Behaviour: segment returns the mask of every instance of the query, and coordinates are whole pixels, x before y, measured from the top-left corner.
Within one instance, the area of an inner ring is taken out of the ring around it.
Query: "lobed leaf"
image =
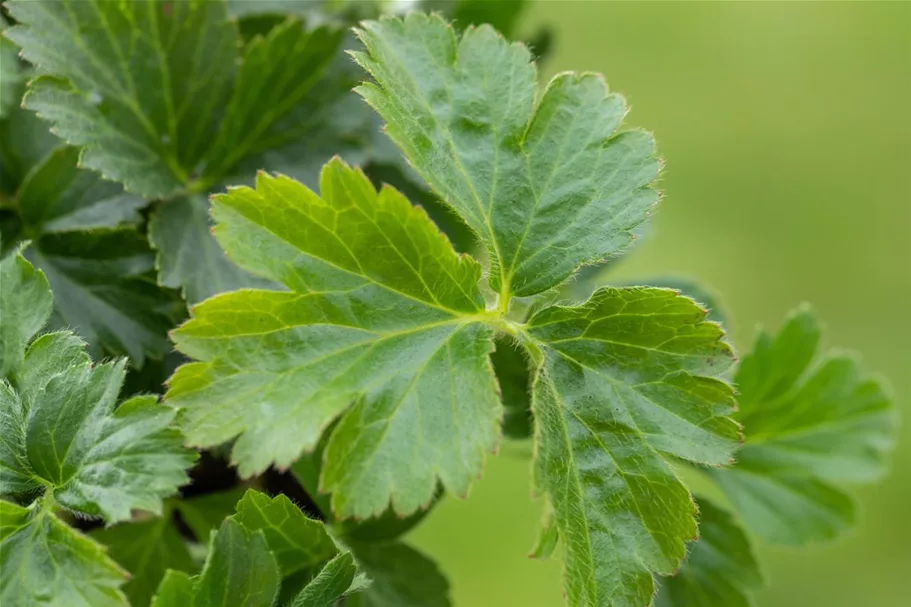
[[[339,514],[363,517],[382,513],[390,502],[401,515],[412,512],[433,499],[438,477],[449,490],[463,495],[496,440],[500,409],[487,356],[491,331],[482,321],[483,305],[477,286],[481,270],[473,260],[458,257],[425,215],[390,187],[377,193],[364,175],[335,160],[322,171],[321,197],[288,178],[259,176],[256,190],[241,187],[215,199],[216,237],[231,257],[246,269],[287,285],[289,292],[247,290],[218,296],[194,308],[194,318],[173,334],[179,350],[201,361],[180,368],[170,382],[168,401],[186,410],[181,422],[191,444],[213,446],[240,434],[232,453],[245,477],[274,463],[286,468],[305,450],[314,450],[323,428],[345,411],[327,446],[321,483]]]
[[[522,44],[509,44],[490,27],[469,28],[460,39],[440,17],[413,13],[404,18],[365,22],[357,32],[367,50],[353,56],[376,80],[356,89],[385,120],[387,132],[434,191],[450,204],[485,243],[491,263],[490,284],[502,297],[535,295],[560,284],[582,265],[619,254],[632,241],[634,229],[646,219],[659,196],[649,186],[659,172],[652,137],[638,131],[616,133],[627,110],[622,97],[608,93],[606,84],[598,74],[562,74],[553,79],[539,100],[535,100],[536,72],[529,52]]]
[[[767,541],[785,544],[798,544],[835,537],[855,522],[855,504],[840,487],[844,483],[870,482],[884,473],[887,453],[893,444],[894,406],[881,381],[865,375],[854,358],[840,354],[829,354],[817,360],[820,329],[813,312],[803,307],[792,313],[776,337],[760,332],[752,352],[745,357],[734,378],[740,390],[738,418],[747,431],[747,444],[738,454],[737,465],[709,473],[733,502],[748,526]]]
[[[119,588],[128,576],[106,554],[102,547],[70,527],[47,510],[40,499],[27,508],[0,499],[0,603],[7,607],[29,607],[40,604],[50,607],[129,607],[129,602]]]
[[[655,589],[653,574],[671,575],[685,556],[684,542],[697,536],[696,509],[690,495],[667,461],[671,456],[695,462],[716,465],[728,463],[739,441],[739,427],[726,416],[735,408],[731,386],[714,378],[731,364],[732,355],[717,324],[704,322],[705,313],[691,300],[666,289],[636,288],[603,288],[581,307],[548,307],[534,314],[528,324],[528,334],[540,344],[542,361],[534,381],[533,406],[536,422],[536,484],[547,496],[566,555],[566,590],[570,605],[640,606],[648,603]]]

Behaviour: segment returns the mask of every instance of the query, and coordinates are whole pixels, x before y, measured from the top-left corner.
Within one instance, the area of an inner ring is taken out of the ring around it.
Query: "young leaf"
[[[121,588],[130,601],[131,607],[147,607],[168,569],[189,572],[193,571],[195,567],[185,543],[166,512],[164,516],[137,522],[125,523],[93,532],[91,535],[95,540],[108,547],[110,557],[130,573],[130,580]]]
[[[441,18],[413,13],[404,18],[364,23],[357,32],[368,51],[353,56],[378,82],[363,85],[357,90],[387,122],[387,132],[430,186],[458,212],[486,245],[492,266],[490,283],[504,301],[509,295],[528,296],[546,291],[565,280],[581,265],[617,255],[631,242],[633,229],[647,218],[659,195],[648,186],[659,173],[652,138],[641,131],[615,134],[627,110],[622,97],[608,93],[604,80],[596,74],[560,74],[549,85],[536,104],[536,71],[529,52],[522,44],[509,44],[488,26],[468,29],[460,39]]]
[[[671,574],[685,555],[684,542],[696,536],[695,506],[689,493],[665,460],[670,456],[713,465],[728,463],[740,437],[737,425],[725,416],[735,408],[730,385],[713,378],[731,364],[732,355],[717,324],[704,322],[705,313],[693,301],[670,290],[643,288],[604,288],[580,307],[548,307],[536,313],[528,322],[528,334],[542,346],[542,363],[534,382],[533,405],[537,427],[536,485],[547,494],[566,554],[566,588],[570,605],[640,606],[648,603],[654,591],[653,573]]]
[[[707,500],[698,499],[699,512],[700,538],[692,547],[687,559],[675,576],[663,580],[654,607],[750,607],[753,603],[750,592],[761,585],[762,578],[748,538],[730,515]]]
[[[338,599],[348,592],[355,580],[357,569],[354,559],[349,551],[338,555],[328,562],[312,581],[299,593],[291,603],[290,607],[333,607]]]
[[[740,391],[738,419],[744,424],[748,443],[737,455],[737,464],[729,469],[710,470],[710,475],[733,501],[748,527],[768,541],[785,544],[798,544],[835,537],[854,522],[855,502],[839,488],[844,483],[870,482],[885,472],[885,456],[893,443],[894,408],[881,382],[864,374],[856,360],[843,354],[828,354],[816,361],[820,330],[813,312],[801,307],[790,316],[775,338],[761,331],[752,352],[744,359],[735,377]]]
[[[323,490],[333,493],[333,507],[343,516],[365,517],[382,513],[390,501],[400,514],[411,513],[434,498],[438,477],[451,492],[463,495],[496,441],[500,409],[488,358],[491,331],[483,322],[484,307],[477,285],[481,269],[473,260],[458,257],[425,215],[390,187],[377,193],[364,175],[335,160],[324,168],[321,181],[322,198],[290,179],[259,175],[256,190],[241,187],[215,199],[216,236],[224,248],[244,268],[285,284],[291,292],[245,290],[218,296],[194,308],[194,318],[173,334],[177,348],[201,362],[183,366],[170,381],[169,402],[186,410],[181,422],[192,445],[216,445],[240,434],[232,452],[243,476],[251,475],[273,463],[286,467],[304,450],[313,450],[323,429],[354,402],[335,429],[328,445],[322,477]]]
[[[129,607],[129,602],[119,588],[128,576],[106,554],[102,547],[65,524],[46,508],[43,500],[37,500],[27,509],[0,499],[0,603],[7,607],[30,607],[34,605],[46,605],[50,607]]]
[[[281,578],[274,555],[270,552],[262,531],[250,531],[229,517],[222,524],[217,533],[213,534],[209,556],[203,569],[195,584],[193,606],[198,607],[271,607],[278,594]]]
[[[158,404],[155,396],[135,397],[114,408],[124,377],[125,360],[93,366],[80,341],[68,333],[50,333],[32,342],[10,376],[10,382],[0,379],[0,426],[3,430],[0,446],[0,494],[26,493],[42,488],[53,493],[56,503],[89,516],[104,516],[108,523],[129,519],[131,508],[160,512],[162,499],[188,480],[184,471],[194,459],[182,446],[180,434],[169,428],[176,411]],[[43,279],[19,254],[0,262],[1,275],[24,278],[21,291],[31,296],[33,288],[44,292],[44,306],[50,304]],[[24,303],[2,299],[3,328],[8,326],[10,310],[20,309]],[[14,336],[17,345],[38,327],[37,317],[26,317],[27,331]]]
[[[244,496],[237,505],[237,513],[233,518],[250,531],[262,531],[269,548],[275,557],[283,578],[291,575],[302,569],[312,569],[326,562],[339,553],[338,549],[322,523],[310,519],[283,494],[270,499],[267,495],[250,490]]]

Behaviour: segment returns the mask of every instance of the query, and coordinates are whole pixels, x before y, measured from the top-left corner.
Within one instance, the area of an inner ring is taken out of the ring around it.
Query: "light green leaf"
[[[274,284],[256,277],[243,270],[227,258],[212,235],[208,200],[199,196],[175,199],[156,206],[149,223],[149,240],[157,251],[158,282],[167,287],[181,289],[187,302],[193,304],[219,293],[246,287],[268,287]]]
[[[0,379],[19,369],[23,359],[25,349],[29,341],[46,323],[53,309],[53,300],[47,279],[43,273],[35,268],[18,253],[0,261],[0,330]]]
[[[193,607],[271,607],[278,594],[281,578],[275,557],[269,550],[266,539],[261,531],[250,531],[231,518],[227,518],[217,532],[213,534],[209,556],[203,569],[195,584]]]
[[[194,582],[192,578],[184,572],[172,570],[168,570],[165,575],[160,585],[152,602],[151,607],[191,607],[194,603]]]
[[[182,447],[181,436],[168,427],[176,414],[173,410],[158,404],[155,396],[135,397],[114,408],[124,375],[124,361],[93,365],[70,334],[58,333],[41,336],[27,350],[22,369],[12,377],[18,390],[3,382],[0,386],[0,408],[4,437],[0,457],[0,494],[21,493],[43,486],[52,488],[55,500],[69,509],[91,516],[103,516],[108,523],[129,519],[133,508],[161,513],[161,500],[187,481],[185,470],[195,458]]]
[[[58,2],[9,2],[10,13],[21,25],[11,28],[7,34],[22,47],[23,56],[46,75],[31,84],[26,104],[54,124],[58,134],[72,145],[84,147],[81,164],[123,184],[129,191],[149,197],[165,197],[189,182],[216,134],[219,115],[229,92],[235,68],[237,32],[227,17],[224,2],[195,0],[134,2],[62,0]]]
[[[94,173],[77,167],[80,150],[67,146],[60,146],[29,172],[20,186],[17,195],[17,208],[22,221],[34,234],[116,226],[122,224],[137,224],[142,221],[138,211],[147,204],[142,198],[124,193],[121,186],[101,179]]]
[[[752,352],[744,358],[735,378],[740,391],[738,419],[743,423],[747,437],[746,446],[738,453],[735,467],[709,472],[736,506],[747,526],[768,541],[785,544],[798,544],[835,537],[855,521],[855,504],[840,488],[843,483],[870,482],[885,473],[886,455],[893,443],[895,415],[892,402],[881,381],[864,374],[855,358],[835,352],[817,358],[820,330],[813,312],[804,306],[793,313],[775,338],[761,331]]]
[[[255,531],[262,531],[284,577],[291,575],[301,570],[318,567],[338,554],[338,549],[321,522],[310,519],[283,494],[272,498],[253,490],[248,490],[237,506],[237,513],[233,518],[248,530]]]
[[[156,284],[154,274],[154,257],[144,237],[132,227],[46,233],[24,252],[26,257],[46,274],[55,295],[55,312],[51,322],[52,327],[72,328],[91,345],[93,355],[100,357],[103,353],[127,354],[141,367],[147,355],[160,357],[170,349],[166,333],[183,315],[183,306],[175,293],[162,289]]]
[[[326,564],[314,578],[293,600],[290,607],[333,607],[338,599],[347,594],[355,580],[357,569],[354,559],[349,551],[336,556]]]
[[[400,542],[390,543],[358,543],[352,547],[358,564],[371,580],[370,585],[363,591],[348,597],[348,603],[353,607],[449,607],[451,603],[449,596],[449,585],[433,561],[414,549]]]
[[[363,85],[357,90],[387,122],[387,132],[430,186],[457,211],[486,245],[491,261],[490,284],[502,296],[528,296],[548,290],[571,276],[580,266],[619,254],[631,242],[634,229],[647,218],[659,195],[648,187],[659,171],[652,138],[643,132],[616,132],[627,110],[622,97],[608,93],[604,80],[596,74],[562,74],[556,77],[536,103],[536,71],[529,52],[522,44],[509,44],[488,26],[467,30],[460,40],[442,18],[413,13],[404,18],[363,23],[358,33],[368,51],[353,56],[378,82]]]
[[[128,601],[119,588],[126,580],[126,574],[105,553],[103,547],[69,527],[46,509],[40,499],[26,509],[0,499],[0,603],[7,607],[30,607],[37,605],[52,607],[129,607]]]
[[[537,426],[536,485],[547,495],[566,554],[566,590],[570,605],[640,606],[647,603],[654,592],[653,574],[672,574],[685,554],[684,542],[696,537],[695,507],[688,491],[665,460],[672,456],[704,464],[727,464],[739,440],[738,426],[725,416],[733,410],[732,387],[714,378],[731,364],[732,354],[718,325],[704,321],[705,314],[693,301],[670,290],[643,288],[604,288],[580,307],[548,307],[536,313],[529,321],[528,333],[541,347],[542,364],[534,383],[533,406]]]
[[[215,199],[216,237],[231,257],[244,268],[285,284],[291,292],[246,290],[215,297],[194,308],[194,318],[173,334],[179,350],[201,361],[183,366],[170,381],[169,401],[185,410],[181,421],[191,445],[216,445],[239,435],[232,454],[245,477],[275,464],[286,468],[305,450],[314,450],[323,429],[353,404],[333,432],[327,448],[322,477],[323,490],[332,493],[333,507],[340,515],[364,517],[381,514],[390,502],[400,515],[413,512],[433,499],[438,478],[449,491],[463,496],[496,441],[500,410],[489,362],[490,336],[478,287],[480,268],[473,260],[458,257],[421,210],[388,187],[377,193],[364,175],[335,160],[322,171],[321,198],[293,180],[260,175],[256,190],[241,187]]]
[[[687,559],[675,576],[663,580],[654,607],[749,607],[754,604],[750,592],[762,585],[762,578],[748,538],[744,532],[728,513],[704,499],[698,499],[700,538],[692,547]]]
[[[147,607],[168,569],[189,572],[194,570],[194,563],[182,538],[172,523],[168,512],[162,517],[124,524],[96,531],[91,534],[94,539],[107,547],[111,558],[121,565],[130,575],[130,579],[122,588],[129,600],[132,607]]]

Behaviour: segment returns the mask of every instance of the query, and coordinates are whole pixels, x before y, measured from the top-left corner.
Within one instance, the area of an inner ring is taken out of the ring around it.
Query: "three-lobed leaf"
[[[361,85],[357,90],[386,121],[386,131],[434,191],[456,210],[485,244],[491,261],[490,284],[503,298],[538,294],[563,282],[582,265],[617,255],[631,242],[635,227],[646,220],[659,195],[649,187],[659,170],[651,137],[635,130],[616,134],[627,109],[621,96],[608,93],[604,80],[598,74],[562,74],[554,79],[536,101],[536,71],[526,46],[508,43],[488,26],[468,29],[460,38],[440,17],[413,13],[404,18],[363,23],[357,32],[367,49],[353,56],[377,81]]]
[[[390,187],[377,192],[363,174],[335,160],[323,170],[320,197],[293,180],[260,175],[256,190],[241,187],[215,199],[216,238],[242,267],[288,286],[288,292],[242,290],[216,297],[194,308],[194,318],[173,334],[179,350],[201,361],[181,368],[170,381],[169,402],[186,410],[181,423],[191,444],[212,446],[238,435],[232,455],[246,476],[275,463],[287,467],[305,450],[314,449],[322,431],[335,418],[344,413],[327,446],[321,486],[333,495],[333,507],[343,514],[363,517],[383,512],[391,500],[398,513],[408,514],[433,499],[438,479],[453,493],[464,494],[496,439],[500,411],[488,358],[490,329],[482,322],[483,304],[477,285],[481,267],[472,260],[458,256],[423,213]]]
[[[655,590],[653,574],[671,575],[685,555],[685,542],[697,536],[696,509],[689,492],[667,461],[672,457],[715,466],[728,463],[739,441],[739,427],[726,416],[735,408],[731,386],[715,378],[731,364],[732,354],[718,325],[704,321],[705,313],[693,301],[670,290],[653,288],[603,288],[578,307],[553,306],[539,311],[529,320],[527,331],[542,351],[540,366],[534,379],[533,406],[536,422],[536,486],[546,494],[566,555],[566,590],[570,605],[646,605]]]
[[[33,340],[7,379],[0,380],[0,425],[4,432],[0,448],[0,494],[26,494],[42,488],[53,493],[56,503],[89,516],[102,516],[110,523],[128,519],[132,508],[160,512],[162,498],[172,493],[188,479],[184,471],[195,458],[183,447],[180,434],[170,427],[176,412],[159,404],[155,396],[136,396],[117,406],[116,402],[124,379],[125,360],[94,365],[84,351],[84,343],[70,333],[50,333]],[[28,296],[43,291],[40,301],[50,304],[45,278],[18,254],[0,262],[0,275],[21,277],[20,292]],[[0,315],[6,328],[10,320],[19,317],[28,303],[13,297],[0,299]],[[36,315],[26,332],[41,326]],[[20,348],[25,334],[14,335]]]

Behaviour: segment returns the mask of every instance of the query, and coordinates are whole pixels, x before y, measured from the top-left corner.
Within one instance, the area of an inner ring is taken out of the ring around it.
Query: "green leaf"
[[[89,2],[66,0],[39,6],[26,2],[14,2],[10,9],[21,25],[10,30],[10,36],[23,47],[23,55],[45,75],[31,84],[26,104],[54,124],[57,131],[67,142],[84,148],[80,165],[99,171],[109,179],[123,183],[128,190],[152,198],[206,190],[227,174],[245,155],[275,146],[273,125],[296,106],[319,79],[323,70],[331,61],[341,33],[326,26],[307,31],[300,21],[292,18],[246,45],[238,62],[239,35],[223,0],[151,1],[137,4],[103,0]]]
[[[479,289],[480,267],[470,259],[458,257],[422,212],[389,187],[377,193],[364,175],[335,160],[322,171],[321,197],[288,178],[259,175],[256,190],[241,187],[215,199],[216,236],[229,255],[244,268],[287,285],[289,292],[249,290],[220,295],[194,308],[194,318],[172,335],[179,350],[201,361],[183,366],[170,381],[169,402],[186,410],[181,421],[191,445],[216,445],[239,435],[232,452],[243,476],[250,476],[273,463],[286,468],[305,450],[314,450],[323,429],[350,406],[335,429],[327,447],[321,482],[323,490],[332,493],[333,508],[343,516],[365,517],[382,513],[390,502],[401,516],[415,511],[434,497],[438,478],[449,491],[463,496],[496,442],[500,411],[487,354],[491,346]]]
[[[235,512],[237,503],[243,496],[246,491],[242,486],[226,491],[207,494],[179,500],[175,503],[175,507],[182,520],[193,533],[198,542],[206,542],[211,532],[217,530],[223,520]]]
[[[531,382],[528,357],[522,346],[510,340],[500,337],[495,340],[495,351],[490,355],[499,385],[504,409],[503,431],[505,436],[516,439],[525,439],[532,435],[533,419],[531,409],[530,387]]]
[[[71,510],[90,516],[103,516],[108,523],[129,519],[133,508],[161,513],[161,500],[188,480],[184,471],[195,457],[183,448],[180,434],[169,428],[175,414],[175,410],[159,405],[155,396],[135,397],[114,408],[123,381],[125,361],[94,365],[80,347],[81,343],[69,333],[52,333],[40,337],[29,346],[21,368],[12,377],[14,388],[4,381],[0,385],[0,427],[4,428],[0,453],[0,494],[26,493],[44,487],[52,489],[55,501]]]
[[[449,607],[451,603],[449,596],[449,585],[433,561],[414,549],[400,542],[387,543],[359,543],[352,546],[358,564],[371,580],[371,584],[363,591],[348,597],[348,603],[353,607]]]
[[[705,313],[693,301],[670,290],[643,288],[604,288],[579,307],[552,306],[536,313],[528,322],[528,334],[540,344],[542,363],[534,382],[533,405],[537,427],[536,484],[547,496],[566,554],[566,590],[570,605],[640,606],[648,603],[655,589],[652,574],[671,574],[685,555],[684,542],[696,536],[695,504],[667,461],[670,456],[705,464],[727,464],[740,439],[737,425],[725,416],[735,408],[731,386],[714,378],[731,364],[732,354],[718,325],[704,321]]]
[[[3,287],[0,291],[0,317],[3,321],[0,325],[0,378],[6,377],[21,366],[26,346],[33,336],[44,327],[52,311],[53,299],[45,274],[35,268],[18,253],[0,261],[0,283]]]
[[[734,503],[748,527],[771,543],[798,544],[834,537],[854,523],[855,503],[840,487],[846,483],[870,482],[885,473],[886,455],[893,443],[895,415],[892,401],[881,381],[866,375],[855,358],[841,353],[828,353],[817,357],[820,329],[812,311],[804,306],[793,312],[775,338],[761,331],[752,352],[744,358],[735,378],[740,392],[738,417],[747,432],[747,445],[738,453],[735,467],[709,472]]]
[[[284,577],[291,575],[303,569],[318,567],[338,554],[338,549],[322,523],[309,518],[283,494],[272,498],[253,490],[248,490],[237,506],[237,513],[233,518],[250,531],[262,531]]]
[[[728,513],[704,499],[698,499],[700,515],[700,538],[692,547],[687,559],[675,576],[663,580],[654,607],[749,607],[754,604],[750,592],[762,585],[762,578],[748,538]]]
[[[299,20],[290,18],[264,36],[255,38],[245,47],[233,92],[211,151],[207,158],[206,173],[212,181],[222,177],[243,158],[252,152],[275,147],[275,139],[283,140],[281,133],[273,130],[275,123],[294,109],[320,80],[324,70],[331,61],[341,39],[341,31],[324,26],[308,31]]]
[[[25,104],[53,123],[59,135],[69,143],[83,148],[81,166],[101,172],[106,178],[123,183],[127,190],[148,197],[165,197],[186,184],[198,167],[216,134],[220,112],[229,93],[235,67],[237,32],[227,17],[224,2],[195,0],[135,2],[62,0],[58,2],[9,2],[10,13],[20,24],[6,34],[21,46],[24,57],[46,75],[31,84]]]
[[[617,255],[632,241],[634,228],[646,220],[659,195],[648,187],[659,171],[651,136],[638,131],[616,132],[627,110],[622,97],[608,93],[604,80],[596,74],[562,74],[553,79],[536,104],[536,71],[529,52],[522,44],[509,44],[488,26],[467,30],[460,40],[442,18],[413,13],[404,18],[364,23],[357,32],[368,50],[353,56],[378,82],[363,85],[357,90],[387,122],[387,132],[430,186],[456,210],[486,245],[491,262],[490,285],[502,295],[529,296],[548,290],[571,276],[581,265]]]
[[[133,227],[46,233],[24,252],[26,257],[45,272],[55,295],[56,310],[50,325],[62,328],[72,328],[90,344],[94,355],[99,356],[106,352],[129,355],[138,367],[143,364],[147,355],[160,357],[170,349],[166,333],[182,316],[182,305],[174,293],[162,289],[156,284],[154,274],[154,257],[144,237]]]
[[[338,555],[328,562],[312,581],[299,593],[291,603],[290,607],[333,607],[338,599],[347,594],[355,580],[358,569],[350,552],[346,552]]]
[[[6,118],[9,114],[11,109],[18,104],[22,94],[22,80],[21,67],[18,57],[18,48],[7,39],[0,36],[0,119]],[[7,28],[7,23],[4,17],[0,14],[0,32],[5,32]]]
[[[129,600],[132,607],[147,607],[168,569],[191,572],[195,567],[184,541],[172,523],[170,515],[166,514],[162,517],[118,525],[93,532],[91,537],[107,547],[111,558],[129,572],[131,578],[122,588]]]
[[[167,287],[181,289],[187,302],[193,304],[219,293],[246,287],[262,287],[267,288],[273,284],[249,274],[228,259],[212,235],[208,201],[201,196],[174,199],[158,205],[152,215],[149,224],[149,240],[158,252],[157,261],[159,283]]]
[[[53,607],[129,607],[129,603],[119,588],[126,580],[126,574],[105,553],[103,547],[69,527],[46,509],[42,500],[36,501],[28,509],[0,500],[0,602],[6,607],[30,607],[34,605]]]
[[[202,572],[195,582],[193,607],[271,607],[278,594],[281,578],[276,560],[270,551],[264,534],[260,531],[250,531],[231,518],[227,518],[213,535],[208,558]],[[166,604],[161,607],[172,607]],[[181,607],[186,604],[172,606]]]
[[[194,595],[194,583],[192,578],[184,572],[172,570],[168,570],[165,575],[160,585],[152,602],[151,607],[189,607],[193,605]]]
[[[17,195],[17,206],[21,220],[34,233],[58,232],[141,223],[141,218],[138,212],[147,204],[142,198],[124,193],[121,186],[100,179],[97,174],[78,168],[79,150],[68,146],[61,146],[56,149],[39,164],[33,167],[20,185]]]

